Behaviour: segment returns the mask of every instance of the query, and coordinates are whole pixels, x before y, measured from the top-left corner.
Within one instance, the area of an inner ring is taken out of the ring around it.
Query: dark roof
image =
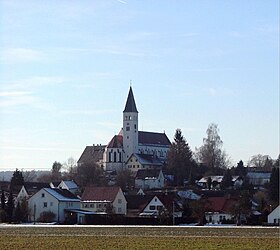
[[[139,144],[157,145],[163,145],[170,146],[171,144],[170,140],[168,138],[165,133],[147,132],[143,131],[139,131],[138,134],[138,140]]]
[[[134,98],[133,92],[131,86],[129,92],[128,97],[126,103],[125,108],[123,112],[136,112],[138,113],[136,106],[136,104]]]
[[[153,195],[128,195],[126,196],[127,204],[127,209],[139,209],[141,211],[145,208],[152,199],[155,196]]]
[[[123,146],[123,136],[121,135],[115,135],[109,143],[107,147],[110,148],[122,148]]]
[[[103,155],[106,146],[102,145],[98,145],[96,146],[86,146],[86,147],[78,161],[78,163],[82,164],[83,163],[96,163],[102,159],[103,159]]]
[[[158,166],[162,166],[163,164],[158,157],[154,156],[155,155],[145,154],[134,154],[134,155],[142,165],[149,165]]]
[[[50,194],[57,199],[61,201],[79,201],[79,198],[72,193],[68,190],[66,189],[50,188],[44,188],[44,190],[48,192]]]
[[[89,201],[87,200],[94,201],[108,201],[112,202],[115,200],[116,196],[120,189],[120,187],[101,187],[87,186],[85,189],[84,193],[82,195],[81,200],[84,201]]]
[[[137,171],[136,178],[136,179],[140,179],[153,178],[158,178],[159,175],[161,170],[151,169],[140,169]]]
[[[28,195],[32,195],[39,191],[40,189],[45,188],[49,188],[50,186],[50,184],[48,183],[32,182],[25,182],[24,185],[23,185],[28,194]]]

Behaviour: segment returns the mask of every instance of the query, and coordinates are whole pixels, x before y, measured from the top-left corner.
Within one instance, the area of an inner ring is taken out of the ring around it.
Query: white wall
[[[277,223],[279,223],[280,221],[280,205],[277,205],[279,206],[275,208],[268,216],[268,223],[272,224]]]

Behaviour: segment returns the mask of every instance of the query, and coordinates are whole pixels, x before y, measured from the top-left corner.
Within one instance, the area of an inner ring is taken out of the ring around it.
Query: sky
[[[234,166],[240,160],[247,162],[251,156],[258,154],[270,155],[275,160],[279,153],[279,0],[213,0],[209,1],[191,0],[83,0],[79,1],[69,0],[0,0],[0,170],[40,170],[51,169],[54,161],[65,162],[70,157],[78,160],[86,145],[107,144],[122,127],[122,114],[131,84],[139,114],[139,129],[154,132],[165,132],[172,142],[177,127],[181,129],[192,150],[202,145],[208,125],[212,123],[218,124],[219,134],[224,143],[223,148],[230,157]]]

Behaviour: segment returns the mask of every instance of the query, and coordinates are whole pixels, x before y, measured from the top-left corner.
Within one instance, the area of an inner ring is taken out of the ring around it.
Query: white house
[[[30,216],[29,221],[37,221],[39,218],[42,212],[51,212],[55,214],[54,222],[61,223],[65,222],[65,209],[80,209],[80,199],[73,194],[69,191],[64,189],[43,188],[35,194],[30,198],[28,202],[28,206],[30,211]]]
[[[58,186],[58,188],[62,189],[66,189],[70,191],[71,193],[76,194],[78,190],[79,187],[78,186],[73,180],[70,180],[66,181],[62,180]]]
[[[168,152],[171,144],[165,133],[139,131],[138,124],[138,111],[131,86],[130,88],[123,113],[123,121],[122,128],[118,134],[113,136],[109,143],[107,145],[91,146],[87,146],[78,161],[78,165],[85,163],[96,163],[101,166],[107,171],[119,171],[124,169],[127,162],[132,154],[152,155],[161,162],[161,166],[166,161]]]
[[[268,223],[271,224],[279,225],[280,223],[280,205],[278,205],[268,216]]]
[[[182,217],[182,211],[179,210],[177,205],[176,202],[172,196],[168,195],[163,195],[161,196],[155,195],[146,205],[142,211],[139,215],[139,216],[146,217],[158,217],[162,211],[166,210],[170,214],[174,215],[174,217]]]
[[[110,212],[117,214],[124,215],[126,215],[127,211],[127,202],[121,188],[119,187],[101,187],[87,186],[81,198],[81,209],[84,210],[99,213],[107,213],[110,209]]]
[[[270,181],[271,172],[248,172],[246,176],[248,179],[250,184],[254,185],[255,186],[262,186]]]
[[[140,188],[144,190],[151,189],[159,189],[164,187],[164,176],[162,172],[162,170],[154,169],[147,170],[145,169],[140,169],[142,170],[138,170],[135,179],[135,188]]]

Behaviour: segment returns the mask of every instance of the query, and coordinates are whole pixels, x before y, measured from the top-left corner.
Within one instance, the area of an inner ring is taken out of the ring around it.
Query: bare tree
[[[224,150],[222,150],[223,142],[220,137],[218,133],[219,132],[218,125],[213,123],[211,123],[208,127],[207,132],[206,130],[207,137],[203,139],[203,144],[200,148],[196,148],[196,157],[198,161],[213,169],[214,168],[225,168],[229,167],[230,163],[230,162],[229,158]]]
[[[66,162],[64,162],[62,167],[65,171],[64,173],[64,177],[68,179],[73,179],[75,174],[77,173],[77,162],[73,157],[69,157]]]
[[[273,162],[270,156],[268,155],[256,154],[258,155],[253,155],[249,161],[248,160],[248,165],[249,167],[260,168],[268,168],[266,169],[272,168],[273,164]]]
[[[37,176],[36,171],[34,170],[30,170],[32,171],[28,171],[22,172],[23,176],[25,182],[34,182],[36,180]]]

